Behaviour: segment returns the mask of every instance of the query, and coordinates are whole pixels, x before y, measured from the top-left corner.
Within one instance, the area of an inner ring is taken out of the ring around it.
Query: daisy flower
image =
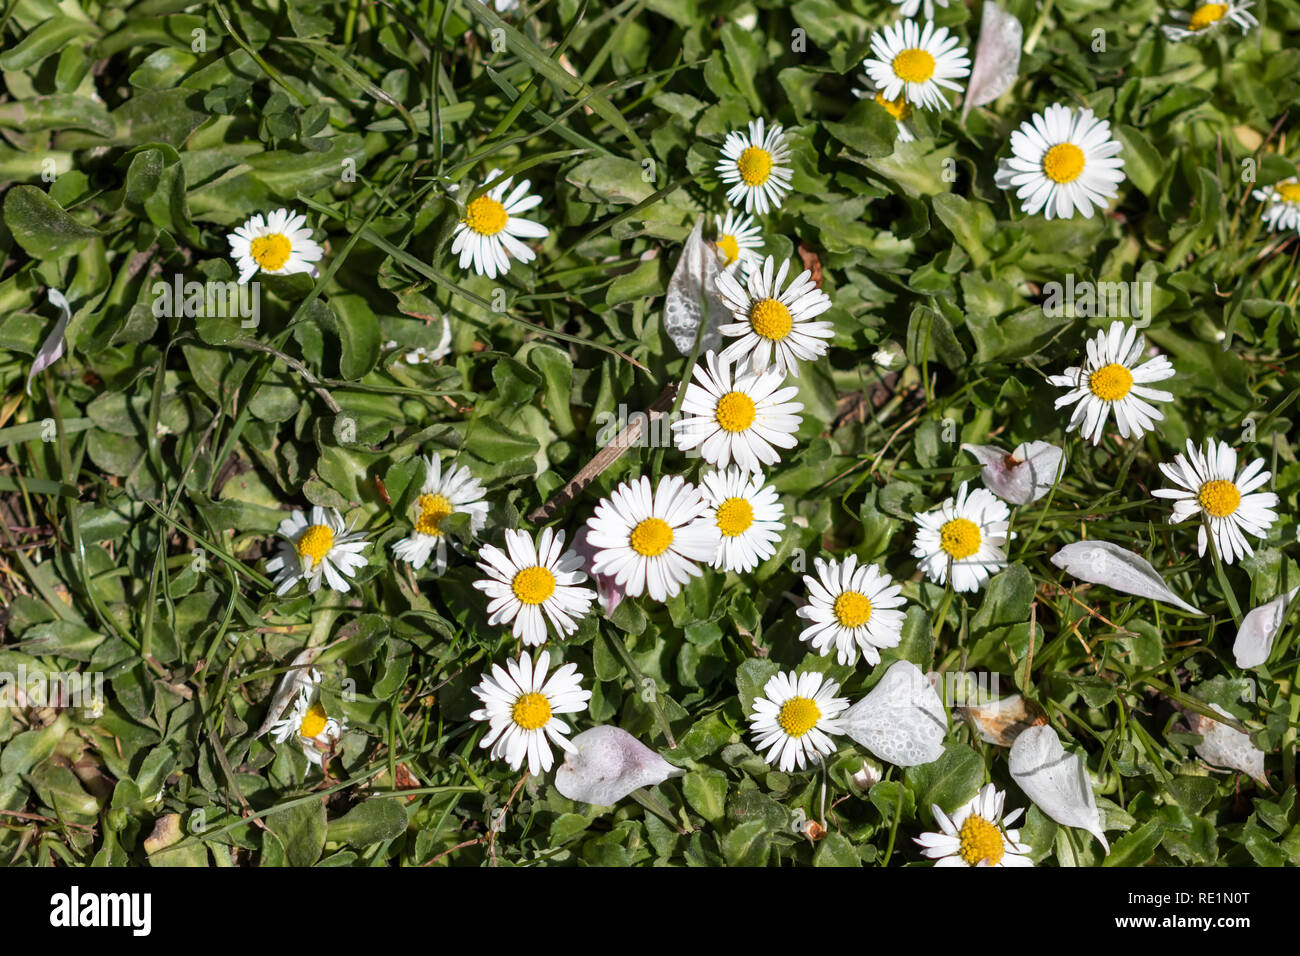
[[[947,8],[950,0],[890,0],[900,6],[900,13],[903,17],[910,18],[915,16],[918,11],[924,7],[923,15],[925,20],[933,20],[935,7]]]
[[[476,534],[485,526],[488,509],[484,488],[467,467],[452,465],[443,473],[440,460],[436,455],[426,457],[426,475],[422,491],[415,504],[419,510],[411,534],[393,544],[395,559],[408,562],[417,570],[423,567],[435,552],[434,569],[437,574],[443,574],[447,566],[447,538],[442,523],[453,513],[467,513],[470,517],[470,531]]]
[[[839,665],[855,664],[859,651],[870,665],[874,666],[880,663],[879,649],[898,646],[905,614],[897,609],[906,603],[901,594],[902,587],[875,565],[857,566],[857,556],[849,555],[844,561],[813,559],[816,576],[804,575],[803,581],[809,593],[809,603],[796,611],[800,617],[813,622],[798,636],[824,657],[834,645]]]
[[[272,212],[264,219],[261,214],[254,215],[227,238],[240,273],[238,283],[245,284],[259,270],[267,274],[282,275],[301,273],[317,274],[314,264],[322,258],[324,249],[312,237],[312,230],[306,226],[306,216],[281,208]]]
[[[540,652],[535,665],[525,650],[517,661],[508,661],[505,668],[495,664],[472,691],[485,705],[470,715],[473,720],[489,722],[489,729],[479,746],[491,748],[490,756],[495,759],[504,757],[512,770],[518,770],[527,758],[529,773],[536,775],[548,772],[553,764],[552,742],[568,753],[576,750],[567,737],[571,727],[555,715],[585,711],[592,693],[581,688],[582,676],[572,663],[564,664],[547,679],[550,662],[549,652]]]
[[[763,240],[759,228],[749,216],[737,215],[734,210],[729,210],[724,217],[715,217],[717,224],[717,237],[715,244],[723,267],[729,272],[738,271],[747,276],[761,261],[761,257],[755,250],[762,248]]]
[[[550,233],[547,227],[531,220],[519,218],[520,214],[540,205],[541,197],[529,194],[530,180],[522,180],[511,192],[512,177],[508,177],[485,193],[467,203],[463,216],[455,228],[451,253],[459,256],[459,266],[463,271],[473,265],[474,271],[489,278],[509,272],[511,257],[527,264],[536,257],[535,252],[518,238],[544,238]],[[501,174],[498,168],[489,172],[485,181],[490,182]]]
[[[759,472],[762,465],[772,465],[781,461],[776,447],[791,449],[798,443],[793,433],[799,428],[802,403],[789,401],[799,391],[794,387],[780,388],[786,376],[775,369],[733,375],[730,363],[721,361],[714,351],[705,354],[706,366],[696,364],[682,404],[683,418],[671,424],[675,443],[682,451],[699,447],[701,456],[714,467],[723,468],[733,462],[747,472]]]
[[[346,593],[349,589],[348,579],[354,576],[356,571],[367,564],[367,560],[361,553],[368,545],[364,534],[347,531],[342,517],[337,510],[313,506],[310,523],[303,511],[296,510],[280,523],[278,531],[282,538],[277,555],[265,565],[268,572],[278,573],[276,595],[283,596],[301,580],[307,580],[309,593],[314,593],[320,589],[322,576],[331,589]]]
[[[912,108],[902,94],[893,99],[888,99],[880,92],[867,74],[860,74],[859,78],[864,84],[864,89],[853,88],[852,93],[859,99],[872,98],[890,114],[897,123],[897,142],[909,142],[917,139],[915,130],[911,122]]]
[[[751,732],[756,738],[756,750],[767,750],[764,756],[769,764],[777,765],[782,772],[790,772],[796,768],[803,769],[810,759],[817,761],[836,750],[830,736],[842,734],[843,728],[839,716],[848,706],[848,699],[834,696],[840,685],[815,672],[797,674],[792,671],[776,674],[765,683],[762,696],[753,700],[753,711],[750,716]]]
[[[971,63],[965,48],[959,46],[959,37],[950,36],[946,27],[936,28],[930,20],[921,28],[914,20],[904,20],[874,33],[871,39],[872,57],[863,61],[863,66],[872,84],[886,101],[903,100],[921,109],[947,109],[950,105],[943,89],[961,91],[961,85],[954,81],[969,74]]]
[[[1108,121],[1097,119],[1089,108],[1074,110],[1060,104],[1054,104],[1032,118],[1011,134],[1012,157],[1000,161],[995,177],[996,186],[1006,190],[1015,188],[1024,213],[1032,215],[1042,210],[1046,218],[1072,218],[1076,210],[1088,219],[1095,209],[1102,210],[1117,193],[1117,185],[1124,180],[1122,145],[1112,138]]]
[[[797,377],[799,360],[814,360],[829,351],[828,339],[834,335],[832,323],[809,321],[831,308],[831,299],[814,284],[810,270],[805,270],[781,291],[791,263],[785,261],[774,275],[774,257],[766,256],[761,269],[751,270],[744,286],[730,273],[719,274],[716,280],[717,291],[737,321],[721,325],[719,330],[723,336],[739,338],[722,352],[721,359],[743,366],[747,363],[757,372],[773,366],[783,377],[788,374]]]
[[[271,732],[278,743],[283,743],[296,735],[299,744],[309,762],[313,765],[323,767],[323,758],[332,752],[346,728],[346,721],[330,717],[321,703],[317,689],[320,679],[320,671],[312,670],[311,675],[311,689],[304,687],[296,697],[293,707],[283,718],[272,725]]]
[[[620,485],[597,504],[594,514],[587,522],[587,544],[596,551],[590,567],[591,574],[612,576],[614,585],[633,598],[647,592],[653,600],[662,602],[678,593],[691,577],[703,573],[695,562],[709,562],[714,558],[718,544],[718,531],[714,525],[697,521],[708,505],[697,489],[680,476],[665,476],[651,494],[650,478],[643,476]]]
[[[562,638],[577,631],[579,618],[585,617],[597,595],[589,588],[578,586],[588,578],[582,569],[582,559],[574,550],[564,551],[565,532],[544,528],[535,544],[528,532],[508,529],[505,533],[506,551],[487,544],[481,548],[479,566],[489,577],[473,582],[490,600],[488,607],[490,625],[513,622],[512,636],[532,647],[547,641],[547,619]]]
[[[1254,198],[1266,204],[1261,211],[1261,217],[1271,231],[1280,231],[1300,229],[1300,177],[1293,176],[1283,181],[1253,191]]]
[[[1230,0],[1226,3],[1206,3],[1198,5],[1192,12],[1180,11],[1169,11],[1170,16],[1182,23],[1187,23],[1186,27],[1166,25],[1161,28],[1166,37],[1176,43],[1190,38],[1210,35],[1233,24],[1239,27],[1244,36],[1259,22],[1248,10],[1255,5],[1255,0]]]
[[[1264,470],[1265,460],[1258,457],[1237,473],[1238,453],[1224,442],[1209,440],[1200,452],[1188,438],[1186,455],[1179,454],[1172,463],[1162,463],[1158,466],[1165,477],[1180,487],[1154,489],[1152,495],[1174,500],[1170,522],[1182,522],[1200,513],[1203,519],[1198,536],[1198,555],[1204,556],[1207,546],[1207,526],[1220,559],[1229,564],[1254,552],[1243,531],[1262,539],[1278,517],[1272,509],[1278,504],[1278,496],[1271,492],[1255,492],[1270,478],[1270,472]]]
[[[1081,426],[1081,436],[1095,445],[1099,443],[1108,418],[1113,411],[1121,438],[1140,438],[1165,416],[1150,401],[1170,402],[1174,396],[1168,392],[1147,387],[1151,383],[1171,378],[1176,372],[1168,359],[1161,355],[1138,364],[1145,351],[1145,340],[1136,327],[1116,321],[1086,342],[1086,359],[1083,367],[1069,367],[1064,374],[1047,376],[1050,383],[1070,390],[1056,400],[1055,407],[1075,406],[1066,430],[1071,431]]]
[[[790,151],[781,126],[774,126],[764,134],[764,119],[760,118],[749,123],[748,134],[736,131],[729,133],[722,146],[722,158],[715,167],[723,184],[730,184],[726,196],[732,206],[743,206],[746,213],[767,214],[769,210],[779,208],[785,195],[791,189],[792,171],[789,163]]]
[[[749,572],[774,554],[784,528],[784,508],[773,488],[764,484],[762,473],[750,474],[736,467],[705,473],[701,479],[700,489],[708,506],[700,520],[712,524],[718,531],[719,541],[711,566],[727,571]]]
[[[1004,569],[1007,562],[1003,548],[1008,538],[1009,508],[984,487],[968,492],[968,482],[962,482],[955,498],[949,498],[937,509],[914,516],[918,527],[912,552],[931,581],[941,585],[945,583],[951,567],[953,589],[959,592],[979,590],[992,574]]]
[[[1023,809],[1018,809],[1003,817],[1005,793],[998,791],[993,783],[984,785],[975,797],[950,816],[935,804],[931,806],[932,813],[942,832],[928,832],[913,840],[922,847],[922,855],[937,861],[934,865],[942,867],[1032,867],[1033,863],[1028,856],[1032,848],[1019,842],[1019,830],[1005,828],[1021,816]]]

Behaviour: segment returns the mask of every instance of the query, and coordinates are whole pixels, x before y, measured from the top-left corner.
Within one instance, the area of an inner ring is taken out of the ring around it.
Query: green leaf
[[[5,197],[4,210],[5,223],[21,247],[33,257],[39,259],[55,259],[79,253],[101,235],[98,231],[75,220],[51,197],[36,187],[21,185],[12,188]]]
[[[840,833],[831,832],[826,834],[814,854],[813,865],[819,867],[858,867],[862,866],[862,860],[850,841]]]
[[[287,864],[294,867],[309,866],[315,863],[322,853],[327,831],[325,807],[322,799],[312,799],[268,814],[264,819],[269,830],[279,841],[284,851]]]
[[[407,814],[397,799],[376,797],[360,803],[342,817],[328,822],[326,841],[333,843],[344,843],[360,848],[394,839],[402,835],[407,829]]]
[[[740,825],[726,834],[719,843],[727,865],[735,867],[753,867],[765,865],[770,852],[770,841],[767,829],[761,821],[751,821]]]

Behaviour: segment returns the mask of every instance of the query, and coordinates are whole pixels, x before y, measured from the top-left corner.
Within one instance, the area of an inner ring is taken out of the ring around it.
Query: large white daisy
[[[1170,16],[1186,26],[1163,25],[1161,29],[1168,39],[1178,42],[1191,38],[1207,36],[1226,28],[1230,25],[1236,25],[1245,36],[1259,21],[1248,10],[1255,5],[1255,0],[1229,0],[1225,3],[1201,3],[1190,12],[1178,10],[1168,11]]]
[[[547,226],[518,216],[540,204],[542,197],[529,194],[530,180],[523,180],[511,190],[513,177],[508,177],[488,191],[467,203],[464,212],[453,233],[452,255],[459,255],[459,266],[463,270],[473,266],[474,271],[489,278],[509,273],[511,257],[527,264],[537,256],[519,237],[530,239],[544,238],[550,233]],[[485,181],[490,182],[500,175],[500,169],[492,169]]]
[[[368,561],[361,553],[368,545],[365,534],[347,530],[342,517],[337,510],[313,506],[310,522],[304,512],[296,510],[279,524],[279,533],[282,537],[277,555],[266,564],[268,572],[278,573],[276,595],[283,596],[301,580],[307,581],[309,592],[314,593],[320,589],[322,576],[330,588],[342,592],[349,591],[348,579]]]
[[[898,646],[905,614],[898,609],[906,603],[901,594],[901,585],[895,584],[890,576],[874,565],[858,566],[856,555],[849,555],[844,561],[813,559],[816,576],[804,575],[803,580],[809,594],[809,603],[797,610],[798,615],[812,623],[801,632],[799,639],[808,642],[819,655],[826,657],[833,645],[837,653],[837,663],[844,665],[854,665],[860,652],[870,665],[874,666],[880,663],[879,649]]]
[[[914,516],[918,527],[912,551],[926,575],[936,584],[945,584],[951,568],[953,590],[960,592],[979,590],[991,575],[1003,569],[1007,562],[1003,548],[1008,538],[1009,507],[983,487],[968,493],[968,482],[962,482],[955,498],[949,498],[937,509]]]
[[[465,466],[451,465],[444,474],[439,456],[426,456],[426,475],[420,496],[416,499],[415,506],[418,510],[411,534],[393,544],[395,559],[409,562],[416,569],[422,568],[434,554],[434,569],[439,575],[445,572],[447,565],[447,537],[443,527],[444,521],[454,513],[467,513],[470,517],[470,531],[476,534],[485,526],[488,509],[484,488]]]
[[[312,237],[312,230],[306,226],[307,216],[281,208],[272,212],[264,219],[261,214],[254,215],[228,237],[228,242],[239,271],[239,284],[245,284],[258,271],[276,275],[303,273],[315,274],[316,270],[313,264],[322,258],[324,249]]]
[[[959,91],[963,88],[956,80],[969,75],[971,62],[965,48],[959,46],[959,38],[950,34],[946,27],[936,28],[931,20],[922,27],[912,20],[904,20],[876,32],[871,39],[872,57],[862,61],[868,78],[885,100],[895,101],[902,97],[906,102],[923,109],[947,109],[950,104],[943,89]]]
[[[729,186],[726,197],[731,205],[744,208],[745,212],[763,215],[780,207],[785,194],[791,189],[792,170],[789,164],[790,150],[781,126],[774,126],[765,132],[763,118],[749,122],[748,134],[736,131],[729,133],[722,146],[722,157],[715,167],[721,181]]]
[[[1122,145],[1112,138],[1108,121],[1096,118],[1090,108],[1073,109],[1054,103],[1011,134],[1012,156],[1000,161],[994,180],[1000,189],[1015,189],[1025,214],[1032,215],[1042,210],[1046,218],[1072,218],[1076,210],[1085,217],[1091,217],[1094,210],[1105,210],[1109,200],[1117,196],[1117,185],[1124,180]]]
[[[932,813],[942,832],[926,832],[913,840],[922,847],[922,855],[937,861],[934,865],[944,867],[1033,867],[1028,854],[1032,852],[1031,847],[1019,842],[1019,830],[1005,828],[1020,817],[1024,810],[1018,809],[1003,817],[1005,793],[998,791],[994,784],[988,783],[982,787],[975,797],[950,816],[935,804],[931,806]]]
[[[765,760],[787,773],[797,768],[803,769],[810,760],[819,761],[836,750],[830,736],[844,733],[839,716],[849,705],[847,698],[834,697],[840,686],[816,671],[799,675],[792,671],[775,674],[765,683],[762,697],[754,699],[750,727],[758,751],[766,750]]]
[[[799,391],[794,387],[781,388],[786,375],[774,369],[733,375],[731,364],[721,360],[710,350],[705,356],[705,364],[697,364],[682,404],[683,418],[671,424],[678,449],[687,450],[699,447],[701,455],[710,464],[722,469],[733,462],[744,471],[759,472],[763,465],[773,465],[781,460],[776,448],[793,448],[798,444],[794,434],[799,427],[802,403],[790,401]]]
[[[612,575],[616,587],[635,597],[647,592],[654,601],[662,601],[677,594],[690,578],[703,573],[696,562],[710,562],[716,553],[719,535],[715,526],[697,520],[708,506],[698,490],[680,476],[664,476],[652,493],[649,477],[643,476],[615,487],[608,498],[601,499],[588,523],[587,544],[596,550],[590,569],[593,575]]]
[[[709,506],[700,521],[712,523],[719,533],[718,546],[712,562],[713,567],[728,571],[749,572],[774,554],[784,528],[784,508],[774,488],[765,485],[762,473],[750,474],[736,467],[708,472],[701,477],[700,489]]]
[[[1068,368],[1063,374],[1047,376],[1050,383],[1070,390],[1056,400],[1055,407],[1075,406],[1066,430],[1071,431],[1081,426],[1081,436],[1095,445],[1099,443],[1106,423],[1112,411],[1121,436],[1139,438],[1155,427],[1154,423],[1163,419],[1163,413],[1149,402],[1155,401],[1170,402],[1174,396],[1166,391],[1149,388],[1149,384],[1171,378],[1176,372],[1166,356],[1160,355],[1138,364],[1145,352],[1145,339],[1135,326],[1126,326],[1122,321],[1113,321],[1108,330],[1098,331],[1095,337],[1086,341],[1086,358],[1083,366]]]
[[[472,719],[489,722],[489,729],[479,746],[491,749],[491,758],[504,758],[513,770],[519,770],[526,758],[530,774],[538,775],[549,771],[553,764],[552,742],[568,753],[576,750],[567,737],[571,727],[555,715],[581,712],[587,708],[592,693],[581,688],[582,676],[572,663],[564,664],[547,679],[550,662],[550,652],[540,652],[535,665],[525,650],[517,661],[508,660],[505,668],[494,664],[490,674],[485,674],[473,692],[485,705],[470,714]]]
[[[512,529],[505,532],[506,551],[487,544],[481,548],[479,566],[489,577],[473,582],[489,599],[489,625],[513,622],[512,635],[527,645],[536,646],[547,641],[547,620],[562,638],[577,631],[579,620],[587,614],[597,594],[589,588],[578,586],[588,578],[582,568],[582,559],[574,550],[564,551],[565,532],[543,528],[535,545],[528,532]]]
[[[725,217],[715,217],[717,225],[717,236],[715,243],[723,268],[729,272],[739,271],[743,275],[747,275],[762,262],[762,258],[757,251],[764,245],[760,229],[750,216],[739,215],[733,210],[728,210]]]
[[[719,326],[721,335],[739,338],[721,353],[722,360],[760,371],[772,366],[783,375],[799,376],[799,360],[814,360],[828,351],[833,329],[832,323],[810,321],[830,308],[830,298],[815,285],[810,270],[804,270],[782,290],[791,263],[786,260],[774,274],[774,257],[767,256],[761,269],[751,271],[744,286],[730,273],[720,274],[716,280],[716,289],[737,321]]]
[[[1272,509],[1278,504],[1278,496],[1271,492],[1255,492],[1270,478],[1270,472],[1264,470],[1265,460],[1258,457],[1237,473],[1238,453],[1224,442],[1208,440],[1202,452],[1188,438],[1185,455],[1179,454],[1172,463],[1160,463],[1162,474],[1179,487],[1154,489],[1153,496],[1174,500],[1171,522],[1181,522],[1200,514],[1203,520],[1198,533],[1198,554],[1203,557],[1207,548],[1207,527],[1220,558],[1229,564],[1254,552],[1244,533],[1263,538],[1278,517]]]
[[[1271,231],[1300,230],[1300,177],[1294,176],[1275,184],[1265,186],[1253,191],[1253,197],[1265,204],[1260,213],[1262,219]]]

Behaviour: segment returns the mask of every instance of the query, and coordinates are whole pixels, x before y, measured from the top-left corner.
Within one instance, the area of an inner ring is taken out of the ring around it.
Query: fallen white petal
[[[683,355],[690,355],[694,347],[697,330],[704,319],[702,300],[706,294],[709,306],[700,355],[709,350],[717,350],[721,344],[720,326],[730,318],[730,312],[715,291],[715,280],[720,270],[718,256],[702,237],[703,220],[699,220],[689,235],[668,286],[664,307],[663,329]]]
[[[278,721],[284,710],[297,694],[304,690],[309,692],[315,687],[311,676],[312,664],[322,651],[323,647],[308,647],[295,656],[288,669],[282,676],[273,696],[264,721],[255,734],[254,739],[269,731],[272,725]]]
[[[556,771],[555,786],[565,798],[600,806],[611,806],[635,790],[661,783],[670,777],[685,773],[681,769],[673,766],[630,734],[615,726],[599,725],[582,732],[571,739],[576,751],[567,754],[564,762]]]
[[[1242,668],[1255,668],[1265,663],[1271,653],[1273,645],[1285,619],[1286,608],[1300,591],[1298,587],[1285,594],[1277,596],[1269,602],[1248,612],[1243,619],[1233,645],[1233,652],[1236,664]]]
[[[1023,28],[1019,20],[996,3],[989,0],[984,4],[975,56],[962,111],[963,123],[970,110],[995,100],[1009,89],[1017,77],[1020,63]]]
[[[1203,613],[1177,596],[1148,562],[1138,554],[1111,543],[1093,540],[1076,542],[1059,549],[1050,559],[1051,563],[1083,581],[1107,586],[1119,591],[1170,604],[1200,617]]]
[[[1020,444],[1011,454],[996,446],[965,444],[960,446],[981,462],[983,484],[1000,498],[1012,504],[1023,505],[1038,500],[1050,491],[1060,470],[1063,451],[1050,443],[1036,441]]]
[[[868,695],[847,710],[842,719],[846,734],[878,758],[899,766],[916,766],[935,761],[943,752],[943,741],[947,731],[947,721],[941,700],[931,683],[915,665],[907,661],[896,661]]]
[[[1109,845],[1104,834],[1086,766],[1081,758],[1065,751],[1055,730],[1049,724],[1028,728],[1017,737],[1010,750],[1008,762],[1011,775],[1020,788],[1046,815],[1059,824],[1083,829],[1095,836],[1109,853]]]
[[[30,396],[32,380],[38,373],[51,365],[64,354],[64,338],[67,326],[72,316],[70,305],[63,293],[54,289],[48,289],[49,302],[59,308],[61,315],[53,330],[49,334],[36,354],[26,382],[26,393]]]
[[[1247,774],[1255,779],[1267,783],[1264,768],[1265,754],[1251,742],[1249,735],[1236,730],[1224,723],[1194,712],[1187,712],[1187,723],[1192,732],[1201,736],[1203,740],[1194,747],[1198,755],[1212,766],[1232,769]],[[1209,707],[1227,718],[1233,716],[1219,705],[1211,703]]]

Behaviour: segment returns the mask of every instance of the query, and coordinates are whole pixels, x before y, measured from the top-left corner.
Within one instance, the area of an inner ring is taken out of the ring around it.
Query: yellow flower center
[[[925,50],[917,48],[910,48],[902,51],[892,60],[892,68],[897,77],[907,83],[923,83],[930,79],[934,73],[936,64],[933,55]]]
[[[322,705],[318,701],[311,704],[301,722],[299,732],[302,737],[311,739],[316,737],[323,732],[328,722],[328,717]]]
[[[902,95],[893,101],[884,97],[883,93],[877,93],[874,100],[889,112],[896,121],[902,122],[910,116],[911,108]]]
[[[334,531],[326,525],[311,525],[302,532],[296,543],[296,550],[301,558],[311,558],[312,568],[321,561],[328,553],[332,547],[334,539]]]
[[[1073,181],[1079,177],[1085,167],[1085,159],[1082,149],[1071,143],[1060,143],[1050,148],[1043,157],[1042,164],[1045,174],[1056,183],[1065,184]]]
[[[716,523],[722,535],[726,537],[735,537],[749,529],[753,522],[754,516],[752,507],[747,500],[737,497],[727,498],[719,507],[716,516]]]
[[[764,184],[769,178],[772,165],[771,155],[765,150],[757,146],[750,146],[743,151],[737,163],[737,168],[743,181],[750,186],[758,186]]]
[[[970,815],[963,824],[959,832],[960,840],[959,856],[969,865],[974,866],[985,860],[991,866],[997,865],[1005,854],[1005,845],[1003,835],[996,825],[978,815]]]
[[[776,299],[766,298],[754,304],[751,308],[749,315],[751,327],[756,334],[771,341],[780,341],[788,335],[792,327],[792,316],[786,305]]]
[[[725,394],[718,401],[714,419],[723,430],[733,433],[744,431],[752,425],[756,416],[756,407],[754,401],[747,395],[737,390]]]
[[[844,591],[836,598],[833,608],[834,614],[837,620],[843,627],[851,629],[860,627],[869,621],[873,609],[870,600],[863,594],[853,591]]]
[[[512,718],[514,723],[524,730],[529,731],[540,729],[546,725],[550,719],[552,713],[551,706],[547,698],[542,694],[534,692],[521,695],[515,702],[512,708]]]
[[[629,541],[630,545],[635,552],[646,557],[656,557],[668,550],[674,539],[673,531],[670,525],[662,519],[651,517],[640,521],[632,530]]]
[[[1224,4],[1210,3],[1201,5],[1194,11],[1189,24],[1189,28],[1194,31],[1204,29],[1223,17],[1229,7]]]
[[[1203,510],[1212,516],[1218,518],[1223,518],[1235,513],[1241,502],[1241,494],[1233,482],[1222,480],[1211,480],[1202,485],[1197,496],[1197,500]]]
[[[980,548],[982,537],[979,527],[971,520],[964,518],[954,518],[943,525],[940,530],[940,548],[955,560],[962,560],[975,554]]]
[[[1094,395],[1103,401],[1114,402],[1123,399],[1131,390],[1134,380],[1131,371],[1122,364],[1111,363],[1091,373],[1088,380],[1089,388]]]
[[[417,499],[417,503],[420,508],[420,514],[415,525],[415,530],[419,533],[434,536],[442,535],[441,523],[452,514],[454,509],[452,503],[443,494],[423,494]]]
[[[493,236],[501,232],[507,224],[508,215],[503,204],[485,194],[468,203],[463,221],[470,230],[485,236]]]
[[[250,244],[250,254],[262,269],[273,272],[282,268],[289,259],[292,247],[289,239],[282,234],[274,233],[255,238]]]
[[[800,737],[815,727],[821,716],[821,711],[813,700],[805,697],[793,697],[783,704],[778,714],[777,721],[782,728],[790,737]]]
[[[512,581],[512,592],[523,604],[530,605],[541,604],[553,594],[556,588],[556,580],[554,574],[547,568],[540,566],[534,566],[517,571]]]
[[[1292,202],[1300,202],[1300,181],[1296,182],[1288,182],[1277,184],[1275,190],[1285,201]]]
[[[724,264],[729,266],[736,261],[739,255],[739,245],[735,235],[724,235],[719,237],[717,244],[719,250],[723,255],[725,260]]]

